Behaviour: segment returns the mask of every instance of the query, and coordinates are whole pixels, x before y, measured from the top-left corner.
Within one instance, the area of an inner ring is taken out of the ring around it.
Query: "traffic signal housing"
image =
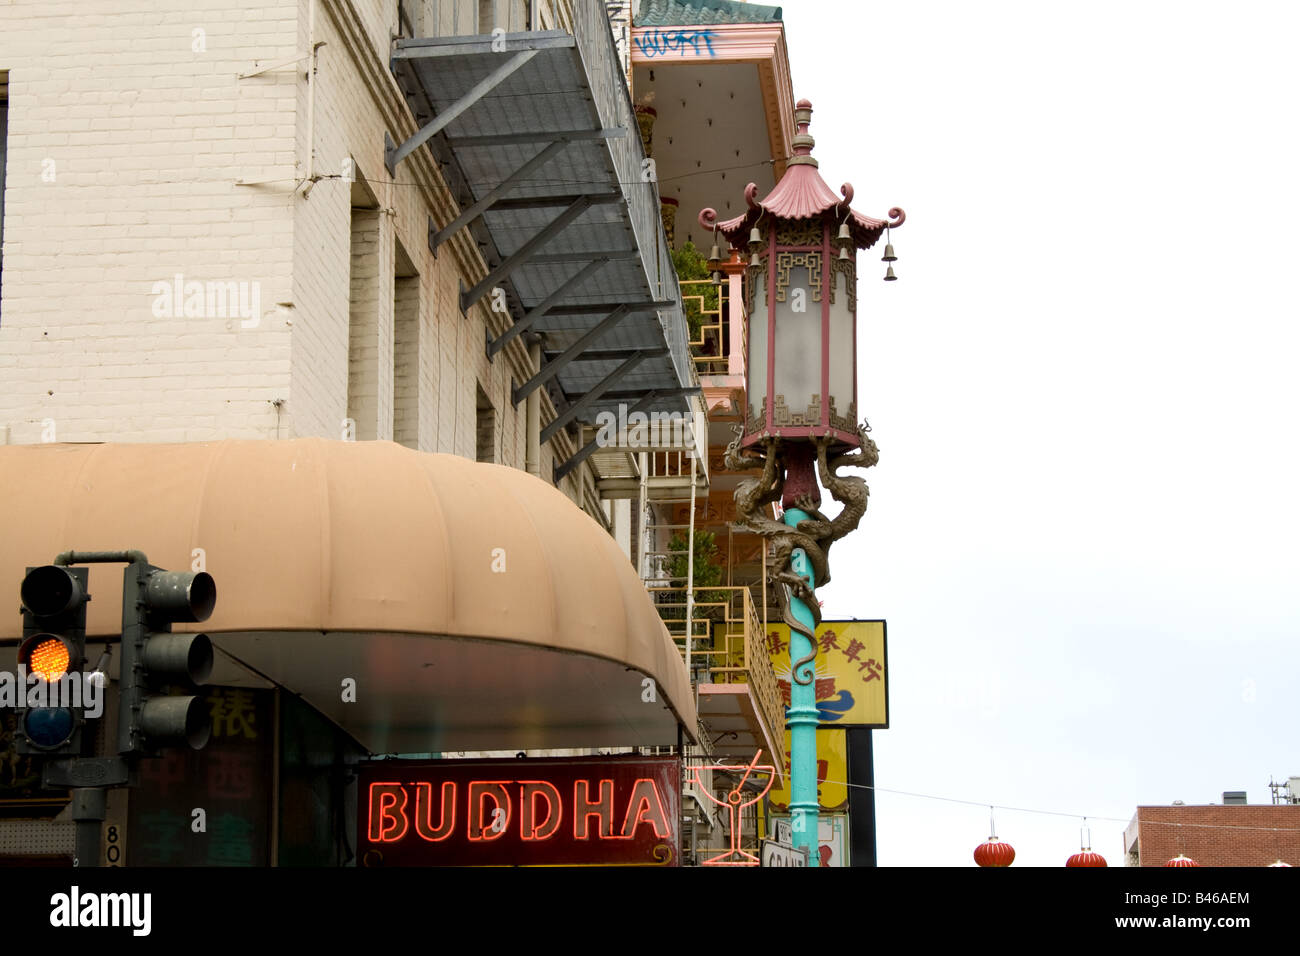
[[[205,747],[212,727],[205,700],[195,695],[171,695],[164,691],[175,687],[196,688],[206,683],[211,673],[214,655],[208,637],[202,633],[172,634],[173,623],[198,623],[206,620],[214,609],[216,597],[215,581],[207,572],[171,572],[144,563],[132,563],[124,571],[118,752],[122,755],[154,756],[165,746],[186,745],[196,750]]]
[[[89,600],[88,569],[48,565],[28,567],[20,589],[23,619],[23,638],[16,655],[20,672],[29,675],[21,687],[17,710],[16,752],[20,754],[80,754],[84,715],[83,686],[73,684],[82,678],[85,656],[86,605]]]

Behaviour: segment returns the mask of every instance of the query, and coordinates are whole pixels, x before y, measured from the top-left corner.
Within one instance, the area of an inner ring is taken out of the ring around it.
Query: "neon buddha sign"
[[[611,864],[674,865],[679,862],[680,764],[675,758],[623,759],[602,757],[489,761],[384,762],[362,765],[359,833],[363,839],[362,865],[498,865]]]

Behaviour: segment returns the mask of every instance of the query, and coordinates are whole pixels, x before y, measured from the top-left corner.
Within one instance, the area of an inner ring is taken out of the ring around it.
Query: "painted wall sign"
[[[887,658],[886,621],[823,621],[814,632],[817,654],[815,660],[815,697],[821,726],[853,726],[883,729],[888,727]],[[790,701],[790,683],[789,626],[769,622],[766,633],[766,645],[786,707]]]
[[[641,758],[598,757],[491,760],[390,761],[361,764],[358,796],[360,859],[363,866],[680,865],[681,765],[677,758]]]

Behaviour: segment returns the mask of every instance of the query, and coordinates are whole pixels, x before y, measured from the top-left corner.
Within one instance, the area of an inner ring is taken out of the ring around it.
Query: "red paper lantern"
[[[1097,853],[1093,852],[1090,848],[1086,848],[1075,854],[1069,857],[1066,863],[1066,867],[1107,867],[1108,865],[1104,857]]]
[[[1181,853],[1178,856],[1168,861],[1164,866],[1167,867],[1199,867],[1200,865],[1192,859]]]
[[[976,863],[981,867],[1006,867],[1012,864],[1015,857],[1015,851],[1010,844],[999,841],[996,836],[991,836],[987,842],[983,843],[976,848],[973,855]]]

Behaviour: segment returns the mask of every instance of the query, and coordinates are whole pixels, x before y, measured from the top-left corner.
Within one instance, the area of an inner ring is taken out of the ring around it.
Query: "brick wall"
[[[287,183],[295,176],[294,83],[293,72],[240,81],[236,74],[294,51],[297,8],[293,0],[157,4],[135,0],[105,10],[75,2],[0,4],[0,69],[9,71],[9,132],[5,214],[3,299],[0,303],[0,431],[12,442],[35,442],[53,433],[56,441],[171,441],[229,437],[275,438],[278,414],[272,400],[287,396],[290,332],[278,303],[288,298],[293,222]],[[245,318],[158,300],[178,273],[186,283],[239,283],[256,292],[261,314]]]
[[[1138,807],[1140,866],[1162,866],[1181,852],[1204,866],[1267,866],[1279,858],[1294,866],[1300,866],[1300,805],[1244,805],[1240,806],[1186,806]]]
[[[308,59],[256,72],[309,49],[309,0],[198,0],[187,4],[125,0],[102,16],[82,3],[0,4],[0,71],[8,71],[9,114],[3,297],[0,311],[0,441],[190,441],[223,438],[341,437],[345,418],[358,417],[358,437],[393,438],[395,404],[416,408],[414,434],[400,437],[421,450],[476,455],[476,386],[480,384],[497,410],[498,462],[522,469],[525,455],[525,409],[510,402],[510,388],[530,375],[522,342],[488,362],[483,345],[508,323],[481,303],[462,315],[457,290],[475,283],[486,268],[472,241],[455,237],[436,259],[427,249],[428,222],[450,219],[447,191],[427,157],[413,155],[390,177],[383,165],[384,133],[403,139],[414,128],[387,66],[390,35],[397,30],[397,4],[388,0],[317,0],[313,27],[318,50],[312,84]],[[413,283],[417,394],[397,393],[393,280],[398,246],[407,252]],[[354,263],[353,207],[363,183],[376,216],[364,263]],[[542,449],[542,476],[575,448],[562,434]],[[207,293],[230,284],[230,303],[258,304],[256,316],[213,306]],[[368,381],[354,380],[353,404],[365,413],[349,416],[350,355],[364,352]],[[353,302],[353,266],[374,280],[373,300]],[[581,502],[586,466],[560,484],[571,499]],[[363,342],[353,340],[361,310],[367,315]],[[554,414],[543,396],[543,424]],[[169,302],[178,277],[183,295]]]

